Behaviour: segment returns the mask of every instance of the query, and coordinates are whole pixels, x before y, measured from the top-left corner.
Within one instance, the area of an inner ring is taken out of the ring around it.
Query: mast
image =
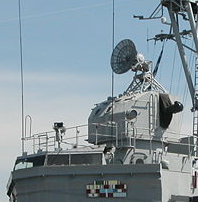
[[[198,98],[196,93],[195,95],[195,87],[193,84],[192,78],[189,69],[189,65],[186,56],[184,48],[185,47],[182,43],[181,34],[179,27],[178,15],[182,15],[184,19],[188,21],[191,29],[190,32],[192,35],[194,43],[194,45],[196,49],[196,55],[198,52],[198,43],[197,34],[196,23],[197,11],[197,7],[198,5],[196,1],[192,0],[162,0],[162,5],[166,7],[168,10],[171,22],[171,26],[173,29],[175,40],[177,44],[180,56],[182,62],[185,75],[188,86],[190,92],[192,103],[192,107],[193,105],[192,111],[197,111],[198,109]],[[186,19],[186,12],[188,16],[188,19]]]
[[[198,141],[198,92],[197,94],[198,84],[197,82],[198,78],[197,60],[198,48],[197,28],[198,20],[197,21],[198,14],[198,5],[197,1],[191,0],[162,0],[162,5],[166,7],[167,7],[169,14],[174,35],[175,35],[175,40],[177,44],[180,56],[182,62],[185,75],[188,86],[190,92],[192,103],[193,109],[192,107],[193,115],[193,137],[194,145],[197,145]],[[182,44],[181,35],[179,28],[179,21],[178,14],[182,15],[183,19],[188,21],[190,29],[191,30],[189,30],[192,35],[193,40],[194,44],[196,57],[195,73],[195,77],[194,86],[193,84],[190,72],[189,71],[189,65],[187,61],[184,49],[185,46]],[[195,156],[197,156],[197,147],[195,146],[194,148]],[[186,12],[188,17],[187,19],[186,14]]]

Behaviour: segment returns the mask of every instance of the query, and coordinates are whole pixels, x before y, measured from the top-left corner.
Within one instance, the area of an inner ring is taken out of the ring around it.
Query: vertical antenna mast
[[[114,102],[114,98],[113,100],[114,94],[114,73],[112,69],[112,78],[111,89],[112,93],[111,91],[112,95],[112,107],[111,122],[111,138],[113,138],[113,128],[114,112],[113,108]],[[112,50],[114,50],[115,30],[115,2],[116,1],[112,0],[113,1],[112,4],[113,2],[112,13],[113,14],[112,19],[113,20],[112,23],[113,23],[112,26],[113,24],[112,29]]]
[[[21,17],[21,4],[20,0],[18,0],[18,12],[19,28],[19,37],[20,53],[20,65],[21,81],[21,133],[22,149],[22,156],[24,152],[24,86],[23,69],[23,55],[22,38],[22,34]]]

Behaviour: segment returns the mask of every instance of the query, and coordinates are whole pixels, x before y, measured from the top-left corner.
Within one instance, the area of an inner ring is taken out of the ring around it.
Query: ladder
[[[150,95],[149,106],[149,133],[150,145],[149,154],[151,155],[153,149],[152,145],[152,141],[154,133],[155,127],[155,120],[156,122],[155,117],[155,98],[153,94]]]
[[[198,110],[196,109],[195,108],[193,115],[193,134],[194,136],[198,136]],[[198,57],[196,57],[195,68],[195,77],[194,86],[195,92],[194,94],[195,98],[198,96]],[[197,99],[193,99],[195,100]]]
[[[149,129],[151,133],[153,133],[155,128],[155,105],[153,93],[150,97],[149,106]]]
[[[198,109],[197,111],[196,107],[193,113],[193,130],[194,144],[197,145],[198,131]],[[196,57],[195,66],[195,78],[194,85],[195,93],[194,92],[195,99],[193,100],[196,100],[196,98],[198,95],[198,57]],[[195,147],[194,151],[195,150],[196,157],[197,155],[197,148]]]

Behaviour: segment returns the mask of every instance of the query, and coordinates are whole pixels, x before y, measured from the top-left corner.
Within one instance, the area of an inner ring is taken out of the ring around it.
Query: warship
[[[17,158],[7,186],[7,192],[10,202],[61,202],[65,201],[72,202],[103,202],[108,201],[125,202],[165,202],[198,201],[198,189],[197,185],[198,167],[197,145],[198,127],[198,61],[195,65],[195,80],[193,81],[189,69],[190,65],[186,56],[186,49],[192,51],[197,60],[198,46],[197,30],[198,24],[198,2],[194,0],[161,0],[159,5],[149,17],[139,16],[133,16],[139,20],[161,18],[162,23],[170,26],[170,32],[166,34],[162,33],[155,36],[152,40],[161,41],[172,40],[177,45],[192,102],[193,134],[181,134],[179,128],[179,122],[183,106],[176,96],[169,93],[155,78],[161,58],[161,54],[154,68],[152,61],[148,61],[137,51],[134,43],[129,39],[122,40],[115,48],[111,57],[111,66],[114,73],[122,74],[130,70],[134,73],[133,80],[125,92],[116,97],[111,96],[93,108],[88,120],[88,124],[67,128],[62,121],[54,123],[52,131],[26,135],[22,139],[23,146],[30,143],[34,146],[31,153],[27,153],[24,149],[22,155]],[[31,128],[31,116],[26,116],[25,126]],[[187,38],[193,42],[193,49],[182,42]],[[164,17],[164,10],[168,11],[169,22]],[[190,29],[186,30],[179,24],[183,22]],[[87,143],[83,146],[82,141]]]

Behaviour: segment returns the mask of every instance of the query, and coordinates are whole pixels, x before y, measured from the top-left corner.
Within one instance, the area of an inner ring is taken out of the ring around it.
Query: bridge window
[[[16,161],[14,170],[24,169],[33,167],[40,166],[44,165],[45,155],[42,156],[30,157],[22,159],[17,159],[17,161]]]

